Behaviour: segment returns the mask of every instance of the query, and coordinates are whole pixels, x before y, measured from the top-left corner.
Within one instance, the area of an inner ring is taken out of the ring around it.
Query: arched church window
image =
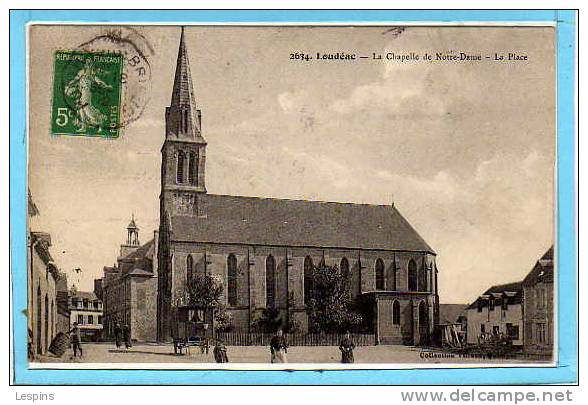
[[[229,305],[233,306],[237,305],[238,298],[237,291],[237,260],[234,254],[229,254],[227,261],[228,281],[227,279],[228,291],[228,301]]]
[[[411,259],[408,264],[408,290],[411,291],[417,291],[418,285],[418,273],[417,266],[415,261]]]
[[[311,257],[307,256],[304,261],[304,305],[308,305],[312,297],[313,283],[313,271],[314,265]]]
[[[349,278],[350,274],[349,263],[347,259],[348,258],[343,257],[341,260],[340,267],[341,273],[343,277],[348,278]]]
[[[270,254],[266,260],[266,307],[271,308],[275,307],[275,277],[276,265],[274,257]]]
[[[189,283],[193,280],[194,272],[193,274],[194,268],[193,259],[191,255],[188,255],[186,261],[186,272],[187,282]]]
[[[46,293],[44,300],[44,315],[45,313],[44,320],[45,323],[44,334],[45,349],[46,351],[49,345],[49,303],[48,296]]]
[[[398,301],[399,300],[394,300],[392,307],[392,320],[394,325],[399,325],[400,323],[400,305]]]
[[[198,184],[199,168],[199,153],[197,150],[194,154],[194,166],[192,171],[193,173],[194,180],[193,184]]]
[[[188,156],[188,180],[189,184],[194,184],[195,182],[195,157],[194,153],[190,152]]]
[[[56,322],[55,302],[56,301],[52,300],[51,305],[51,338],[53,338],[56,334],[55,332]]]
[[[42,305],[41,290],[40,285],[38,285],[37,294],[37,314],[36,318],[37,322],[36,335],[37,353],[42,353],[41,339],[42,333]]]
[[[396,291],[397,289],[397,265],[395,257],[394,259],[391,266],[392,266],[391,271],[391,285],[389,289]]]
[[[179,150],[177,159],[177,163],[176,182],[180,184],[184,182],[184,154],[181,150],[180,152]]]
[[[376,281],[376,290],[385,290],[386,286],[385,285],[386,278],[385,280],[385,268],[383,260],[379,257],[376,261],[375,265]]]
[[[420,272],[418,272],[418,291],[427,291],[427,267],[425,262],[423,262],[423,264],[422,268]]]

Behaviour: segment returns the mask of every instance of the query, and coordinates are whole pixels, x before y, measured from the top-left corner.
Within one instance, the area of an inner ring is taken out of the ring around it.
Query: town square
[[[425,64],[419,57],[368,69],[381,78],[374,84],[359,84],[350,96],[308,114],[313,93],[280,92],[276,102],[291,122],[271,118],[275,111],[252,118],[243,113],[246,105],[263,101],[264,86],[281,86],[271,73],[250,78],[250,96],[243,98],[235,88],[232,109],[199,94],[201,87],[210,95],[238,72],[253,72],[213,60],[221,75],[200,67],[203,58],[219,58],[214,42],[229,44],[248,38],[250,46],[264,36],[288,40],[302,34],[337,42],[331,31],[285,31],[272,28],[240,31],[233,27],[208,33],[206,29],[180,26],[139,30],[131,27],[104,28],[74,51],[45,52],[44,57],[54,59],[53,101],[52,138],[33,142],[28,201],[28,359],[32,368],[77,364],[219,364],[344,364],[351,368],[364,364],[443,366],[552,364],[555,350],[554,287],[556,268],[553,238],[552,153],[549,131],[539,131],[548,141],[498,145],[490,128],[481,142],[456,153],[451,124],[468,132],[473,124],[438,98],[419,112],[415,94],[425,100],[436,65],[414,66],[423,76],[409,76],[406,63]],[[108,198],[97,191],[80,206],[75,197],[54,206],[47,195],[64,195],[69,178],[43,178],[44,159],[56,158],[62,163],[78,161],[81,184],[109,188]],[[425,140],[396,129],[396,121],[407,120],[426,124],[437,119],[449,138],[433,147]],[[378,38],[385,50],[407,37],[425,44],[429,35],[445,40],[434,28],[395,29],[389,41],[375,28],[367,29],[365,38]],[[352,142],[366,143],[357,133],[372,124],[372,144],[395,135],[394,151],[353,147]],[[207,129],[208,116],[217,126],[241,113],[242,126],[228,125],[229,137]],[[546,31],[536,30],[547,39],[543,44],[522,34],[519,40],[541,53],[551,50]],[[307,147],[321,126],[333,129],[333,140]],[[468,63],[457,68],[470,79],[477,63],[492,63],[482,58],[468,58]],[[292,68],[293,85],[309,76],[301,62]],[[80,159],[86,148],[103,168],[102,173]],[[550,108],[552,99],[536,97],[530,112]],[[251,175],[233,164],[267,168],[263,177]],[[281,127],[304,131],[306,138],[280,137]],[[358,130],[347,132],[323,114],[333,114]],[[338,28],[339,34],[365,43],[358,31]],[[536,75],[548,75],[551,64],[532,66]],[[413,88],[403,90],[394,75],[412,80]],[[465,159],[454,175],[439,167],[458,162]],[[503,120],[499,111],[491,123],[518,121],[516,113]],[[286,192],[299,174],[300,195]],[[428,181],[405,172],[409,167],[431,176]],[[472,149],[483,155],[493,147],[494,155],[478,159],[468,155]],[[71,36],[85,29],[48,28]],[[383,167],[386,160],[398,160],[397,173]],[[393,184],[411,188],[396,199]],[[472,103],[470,91],[453,101]],[[312,190],[306,186],[316,175],[322,178]],[[554,125],[538,113],[537,125]],[[395,110],[372,119],[378,108]],[[33,31],[33,41],[40,41],[43,27]],[[87,220],[69,220],[68,214],[86,215]],[[342,151],[344,157],[330,158],[330,149]],[[116,180],[134,172],[124,186]],[[261,143],[259,134],[276,133]],[[395,88],[378,88],[389,79]],[[369,178],[378,179],[369,187],[361,184]],[[167,58],[154,59],[156,52],[166,52]],[[332,187],[332,194],[322,195],[323,187]],[[361,58],[345,58],[348,63],[360,63]],[[118,167],[107,179],[103,172]],[[490,34],[502,39],[500,28]],[[165,108],[153,109],[164,98]],[[57,228],[71,239],[68,245]],[[282,163],[289,153],[293,162]],[[250,184],[251,193],[240,192]],[[99,246],[108,245],[108,255]]]

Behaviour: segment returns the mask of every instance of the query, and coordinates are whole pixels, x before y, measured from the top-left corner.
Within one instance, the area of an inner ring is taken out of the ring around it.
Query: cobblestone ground
[[[61,358],[50,356],[44,356],[37,360],[41,362],[120,363],[203,363],[214,362],[212,348],[208,354],[200,352],[200,348],[192,348],[190,354],[178,355],[174,354],[173,346],[162,344],[137,344],[128,350],[116,348],[112,343],[85,343],[83,347],[83,357],[74,359],[70,348]],[[355,348],[354,354],[356,363],[419,363],[430,364],[453,363],[507,363],[529,362],[524,360],[485,359],[459,358],[441,358],[447,354],[439,351],[433,356],[419,348],[403,346],[371,346]],[[288,363],[340,363],[340,353],[337,346],[328,346],[310,347],[289,347],[288,352]],[[269,348],[262,346],[250,346],[246,347],[228,346],[227,350],[230,363],[269,363]],[[425,353],[429,354],[427,358],[422,358]]]

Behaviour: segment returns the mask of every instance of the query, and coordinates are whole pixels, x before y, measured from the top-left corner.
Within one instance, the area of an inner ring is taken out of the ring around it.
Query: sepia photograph
[[[30,369],[379,369],[471,367],[548,367],[556,365],[558,349],[557,319],[556,166],[556,28],[549,24],[504,25],[236,24],[231,25],[149,24],[32,24],[27,25],[27,308],[15,308],[27,314],[27,363]]]

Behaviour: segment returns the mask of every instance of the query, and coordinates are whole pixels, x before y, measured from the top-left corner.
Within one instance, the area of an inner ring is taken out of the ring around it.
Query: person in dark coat
[[[77,322],[73,322],[73,328],[69,331],[67,332],[70,334],[70,338],[73,350],[73,358],[77,357],[77,354],[78,350],[81,358],[83,354],[83,353],[81,345],[81,333]]]
[[[34,360],[35,357],[33,339],[33,333],[31,329],[29,327],[28,329],[28,342],[27,347],[28,351],[28,359],[30,360]]]
[[[278,329],[277,333],[272,338],[270,342],[271,363],[287,363],[287,344],[285,338],[283,337],[283,333],[281,329]]]
[[[200,348],[202,354],[206,353],[207,354],[209,353],[209,349],[210,345],[209,341],[207,337],[203,337],[201,341]]]
[[[131,338],[131,332],[129,327],[126,323],[122,328],[122,332],[125,345],[125,348],[128,349],[132,347]]]
[[[215,346],[213,350],[213,354],[216,362],[219,363],[228,363],[229,361],[228,359],[226,346],[224,344],[221,340],[217,340]]]
[[[115,343],[117,348],[120,348],[122,343],[122,330],[120,324],[117,322],[114,327],[114,329]]]
[[[339,348],[341,352],[341,363],[354,363],[354,357],[353,352],[355,345],[351,338],[350,332],[348,330],[342,339],[341,339],[340,343]]]

